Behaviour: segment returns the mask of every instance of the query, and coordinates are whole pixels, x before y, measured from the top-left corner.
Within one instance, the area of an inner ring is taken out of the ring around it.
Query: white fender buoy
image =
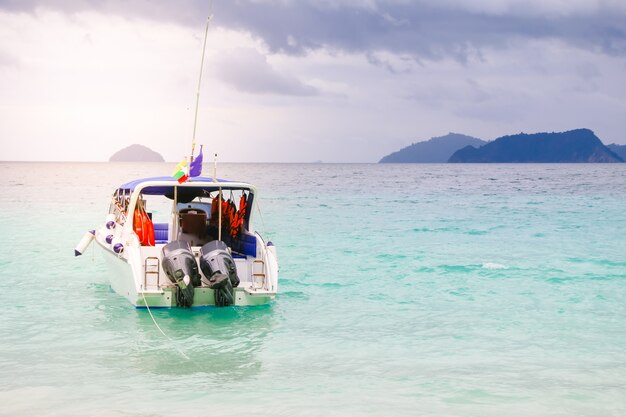
[[[105,225],[107,229],[114,229],[116,225],[115,219],[115,215],[114,214],[110,214],[106,216],[106,221]]]
[[[74,252],[75,256],[79,256],[83,254],[86,249],[90,244],[93,240],[95,236],[95,230],[89,230],[91,231],[87,231],[76,247]]]
[[[267,243],[266,247],[267,251],[273,254],[273,255],[277,262],[277,255],[276,248],[272,242],[271,241]]]

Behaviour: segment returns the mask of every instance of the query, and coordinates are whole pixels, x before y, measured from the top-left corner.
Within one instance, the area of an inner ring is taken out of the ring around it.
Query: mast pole
[[[219,204],[218,211],[218,240],[222,241],[221,240],[222,234],[222,189],[220,184],[218,191],[218,200]],[[215,153],[214,158],[213,181],[218,183],[217,174],[217,153]]]
[[[209,25],[213,15],[209,14],[206,24],[204,40],[199,74],[198,84],[196,96],[196,101],[195,108],[193,129],[192,138],[192,142],[190,160],[190,164],[194,161],[194,154],[196,142],[196,133],[198,113],[199,106],[200,90],[201,86],[204,63],[206,46],[208,34]]]

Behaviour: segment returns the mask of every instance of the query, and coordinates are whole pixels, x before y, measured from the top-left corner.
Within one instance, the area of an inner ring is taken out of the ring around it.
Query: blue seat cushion
[[[154,223],[155,241],[156,244],[165,243],[169,242],[168,241],[168,224],[166,223]]]
[[[256,257],[256,252],[257,250],[256,245],[257,241],[255,235],[245,233],[241,235],[239,239],[240,243],[240,252],[248,256]]]

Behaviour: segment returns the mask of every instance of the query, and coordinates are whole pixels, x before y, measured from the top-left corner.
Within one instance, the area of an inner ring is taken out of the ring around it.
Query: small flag
[[[188,176],[187,172],[188,166],[187,160],[186,158],[178,164],[172,174],[173,177],[177,179],[178,182],[182,184],[188,180]]]
[[[201,175],[202,170],[203,156],[202,149],[202,145],[198,156],[191,162],[189,172],[189,177],[197,177]]]

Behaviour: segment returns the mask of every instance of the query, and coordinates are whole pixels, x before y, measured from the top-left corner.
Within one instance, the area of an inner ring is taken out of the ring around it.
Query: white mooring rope
[[[142,295],[144,302],[145,305],[153,322],[157,328],[161,333],[171,344],[185,359],[190,360],[190,359],[183,351],[178,348],[173,340],[168,336],[165,333],[160,327],[156,321],[150,309],[146,300],[144,292],[142,290]]]

